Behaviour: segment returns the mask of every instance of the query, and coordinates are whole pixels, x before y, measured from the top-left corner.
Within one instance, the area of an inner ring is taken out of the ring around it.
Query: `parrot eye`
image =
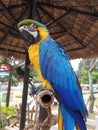
[[[32,24],[31,23],[31,27],[34,29],[36,29],[36,25]]]
[[[32,24],[30,25],[28,25],[28,30],[34,32],[32,31],[36,31],[36,25]]]
[[[25,30],[27,27],[25,24],[24,26]]]

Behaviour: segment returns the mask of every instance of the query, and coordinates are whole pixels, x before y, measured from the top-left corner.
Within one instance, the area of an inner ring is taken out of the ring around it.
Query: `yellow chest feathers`
[[[49,82],[43,78],[42,74],[41,73],[39,61],[39,49],[40,45],[43,41],[43,40],[47,38],[48,34],[41,28],[38,29],[43,33],[41,34],[45,34],[43,35],[41,35],[41,39],[38,43],[34,44],[31,45],[28,50],[29,56],[29,58],[31,62],[34,66],[42,82],[42,84],[44,87],[51,88],[51,86]]]

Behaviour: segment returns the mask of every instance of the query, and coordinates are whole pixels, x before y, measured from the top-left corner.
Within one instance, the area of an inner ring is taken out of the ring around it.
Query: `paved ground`
[[[54,126],[49,130],[58,130],[57,125],[56,125]]]

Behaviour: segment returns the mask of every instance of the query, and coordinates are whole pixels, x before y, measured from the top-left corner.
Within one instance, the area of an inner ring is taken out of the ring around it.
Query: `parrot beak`
[[[35,40],[32,34],[31,34],[26,30],[24,28],[20,27],[19,30],[24,41],[25,41],[27,47],[28,46],[29,46],[35,42]]]

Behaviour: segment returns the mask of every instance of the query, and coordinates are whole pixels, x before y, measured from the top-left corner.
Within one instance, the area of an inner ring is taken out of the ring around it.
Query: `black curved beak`
[[[25,41],[27,47],[28,46],[29,46],[35,42],[35,39],[34,38],[29,32],[22,28],[19,28],[19,30],[24,41]]]

